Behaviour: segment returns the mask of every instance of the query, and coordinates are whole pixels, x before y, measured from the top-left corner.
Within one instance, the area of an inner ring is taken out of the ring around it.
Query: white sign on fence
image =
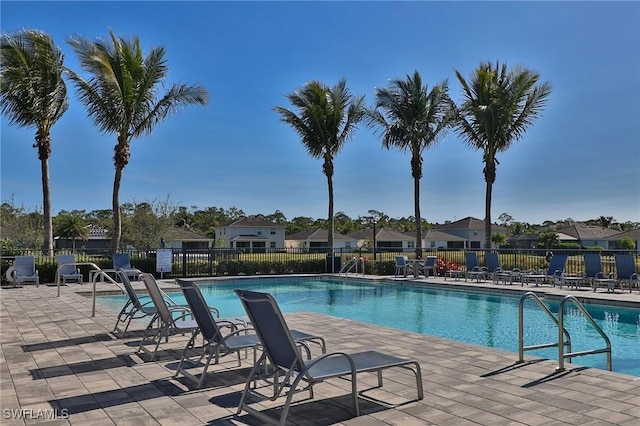
[[[156,264],[156,271],[162,273],[167,272],[171,272],[172,266],[172,249],[157,249]]]

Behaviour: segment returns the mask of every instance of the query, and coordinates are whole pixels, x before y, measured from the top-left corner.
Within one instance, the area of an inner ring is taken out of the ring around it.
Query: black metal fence
[[[171,253],[171,271],[162,273],[163,278],[190,277],[289,274],[310,274],[332,272],[338,272],[353,259],[358,260],[358,272],[375,275],[393,275],[395,270],[395,256],[405,255],[411,258],[416,258],[415,249],[374,251],[363,249],[335,249],[333,253],[315,252],[304,249],[262,249],[258,251],[214,248],[206,249],[180,249],[172,248]],[[3,282],[6,269],[10,266],[17,255],[30,255],[35,256],[41,283],[54,282],[57,266],[56,256],[60,254],[74,254],[77,262],[91,262],[103,269],[114,268],[111,256],[102,252],[97,254],[84,249],[75,251],[71,250],[58,250],[51,256],[44,255],[41,251],[31,250],[16,250],[10,253],[1,253],[0,266]],[[501,267],[505,269],[547,269],[549,253],[547,250],[504,249],[505,250],[491,250],[498,253]],[[437,249],[422,249],[422,256],[438,256],[438,271],[465,268],[465,250]],[[158,271],[155,250],[128,250],[132,266],[142,271],[160,276]],[[559,254],[564,253],[569,255],[565,271],[569,273],[577,273],[584,270],[582,254],[590,250],[553,250]],[[614,255],[620,251],[602,251],[602,267],[604,273],[615,273]],[[485,265],[485,250],[472,250],[477,252],[479,265]],[[80,266],[81,271],[87,280],[89,266]],[[636,265],[640,262],[639,252],[635,251]]]

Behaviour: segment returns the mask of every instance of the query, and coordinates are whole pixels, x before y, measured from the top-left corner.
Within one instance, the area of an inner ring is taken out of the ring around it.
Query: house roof
[[[465,238],[432,229],[428,229],[424,235],[424,239],[429,240],[452,241],[466,241]]]
[[[416,238],[412,237],[400,232],[387,228],[376,229],[376,241],[410,241]],[[373,238],[373,232],[372,228],[368,228],[361,230],[357,231],[347,234],[348,236],[357,240],[364,240]]]
[[[212,238],[198,234],[192,230],[185,227],[177,227],[173,229],[175,234],[172,240],[181,241],[194,241],[196,240],[201,241],[213,241],[213,238]]]
[[[281,225],[271,221],[266,220],[261,218],[251,217],[245,217],[225,226],[230,227],[280,227],[284,229],[285,225]]]
[[[621,239],[627,237],[633,240],[640,240],[640,229],[633,229],[635,230],[631,230],[618,233],[604,239],[609,240],[611,240],[616,241]]]
[[[619,233],[619,231],[598,226],[579,224],[575,224],[568,227],[556,230],[556,232],[565,234],[581,240],[601,240],[612,236]]]
[[[328,241],[328,230],[324,229],[310,229],[312,230],[307,230],[288,235],[285,238],[285,240],[308,241],[308,240],[323,241]],[[334,241],[356,241],[353,237],[339,233],[334,233]]]
[[[484,221],[476,218],[471,217],[467,217],[457,221],[440,225],[436,225],[433,230],[446,230],[469,229],[484,230]],[[506,230],[506,228],[502,226],[491,223],[491,230]]]

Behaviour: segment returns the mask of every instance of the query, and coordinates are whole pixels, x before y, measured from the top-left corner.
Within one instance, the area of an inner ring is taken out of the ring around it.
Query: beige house
[[[433,230],[460,237],[462,240],[449,243],[446,248],[455,249],[480,249],[484,247],[485,238],[484,221],[471,217],[466,218],[453,222],[435,226]],[[507,228],[492,223],[491,228],[492,235],[498,233],[506,236],[507,232]],[[492,249],[497,247],[492,242]]]
[[[285,237],[285,244],[288,251],[296,251],[301,249],[305,249],[310,252],[323,252],[327,251],[328,245],[328,231],[325,229],[312,229],[298,232]],[[358,247],[358,241],[354,238],[338,233],[334,233],[334,249],[345,249],[347,250]]]
[[[215,228],[217,244],[220,246],[219,241],[223,241],[223,247],[229,248],[246,250],[252,252],[264,252],[270,249],[277,249],[285,246],[285,231],[286,227],[264,219],[248,217],[240,219],[226,226],[220,226]]]
[[[376,236],[375,241],[376,251],[402,251],[415,248],[415,238],[394,230],[385,228],[376,229]],[[357,240],[358,247],[371,247],[373,243],[373,230],[369,228],[346,234],[348,236]]]

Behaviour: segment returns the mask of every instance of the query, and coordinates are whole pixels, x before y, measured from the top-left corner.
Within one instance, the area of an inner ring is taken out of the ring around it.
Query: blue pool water
[[[240,288],[271,293],[277,300],[283,312],[309,311],[391,327],[514,352],[514,362],[517,358],[518,346],[518,306],[520,297],[485,293],[458,291],[399,285],[376,284],[363,281],[285,278],[281,279],[247,279],[223,281],[213,285],[201,285],[202,292],[210,305],[218,308],[223,316],[246,315],[233,289]],[[640,377],[640,310],[587,304],[586,308],[610,339],[612,346],[613,371]],[[525,304],[525,345],[558,342],[557,326],[530,298]],[[569,304],[565,306],[565,325],[572,338],[572,351],[599,349],[605,346],[602,339],[577,308]],[[606,354],[597,354],[574,358],[572,363],[606,370]],[[117,309],[127,300],[125,296],[98,297],[99,303]],[[525,352],[525,359],[531,355],[557,360],[558,348]],[[186,303],[180,292],[171,293],[170,297],[179,303]],[[544,301],[551,311],[557,314],[558,303]]]

